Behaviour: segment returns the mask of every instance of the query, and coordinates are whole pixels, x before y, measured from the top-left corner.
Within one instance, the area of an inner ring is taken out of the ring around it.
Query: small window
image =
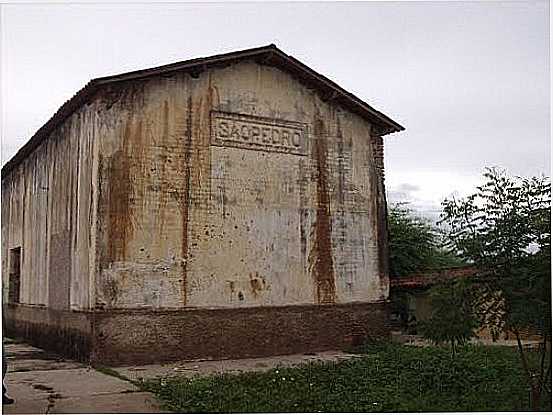
[[[9,282],[8,289],[9,287],[8,300],[9,303],[20,303],[20,296],[21,264],[21,247],[17,247],[10,250],[10,265]]]

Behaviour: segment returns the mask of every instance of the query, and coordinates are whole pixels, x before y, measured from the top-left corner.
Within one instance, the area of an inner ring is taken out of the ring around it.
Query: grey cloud
[[[507,167],[513,175],[550,174],[551,159],[549,29],[549,3],[545,1],[521,1],[517,2],[385,2],[138,4],[9,4],[2,8],[2,60],[3,122],[2,162],[7,161],[24,141],[69,98],[91,78],[203,56],[272,43],[328,77],[405,126],[407,131],[385,137],[385,163],[388,172],[446,171],[464,175],[479,175],[483,167],[491,164]],[[389,190],[389,199],[415,199],[415,193],[433,186],[432,179],[415,183],[406,183]],[[451,183],[451,189],[459,188],[459,183]]]
[[[403,191],[408,193],[418,191],[420,190],[420,186],[409,183],[402,183],[396,187],[399,191]]]
[[[395,186],[390,186],[387,190],[387,199],[393,203],[398,202],[410,202],[417,199],[413,193],[420,190],[420,186],[414,184],[408,183],[401,183]]]

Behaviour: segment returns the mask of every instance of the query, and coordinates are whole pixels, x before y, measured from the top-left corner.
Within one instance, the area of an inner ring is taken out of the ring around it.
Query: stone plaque
[[[306,125],[290,121],[231,113],[211,112],[212,136],[211,144],[216,146],[235,147],[257,150],[278,152],[301,155],[307,155]]]

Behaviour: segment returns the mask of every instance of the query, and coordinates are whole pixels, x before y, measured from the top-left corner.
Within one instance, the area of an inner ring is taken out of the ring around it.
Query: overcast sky
[[[428,214],[439,209],[439,202],[451,193],[466,194],[477,184],[484,166],[501,166],[518,175],[550,174],[551,156],[549,18],[549,4],[545,1],[505,2],[238,3],[64,4],[5,4],[1,6],[2,156],[4,164],[63,103],[92,78],[272,43],[334,81],[406,127],[406,131],[386,136],[385,143],[386,183],[390,201],[410,200],[415,208]]]

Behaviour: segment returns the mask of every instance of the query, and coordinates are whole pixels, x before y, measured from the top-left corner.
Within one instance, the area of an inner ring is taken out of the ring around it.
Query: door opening
[[[9,303],[20,303],[20,291],[21,269],[21,247],[17,247],[10,250],[10,269],[8,287],[9,287],[8,300]]]

